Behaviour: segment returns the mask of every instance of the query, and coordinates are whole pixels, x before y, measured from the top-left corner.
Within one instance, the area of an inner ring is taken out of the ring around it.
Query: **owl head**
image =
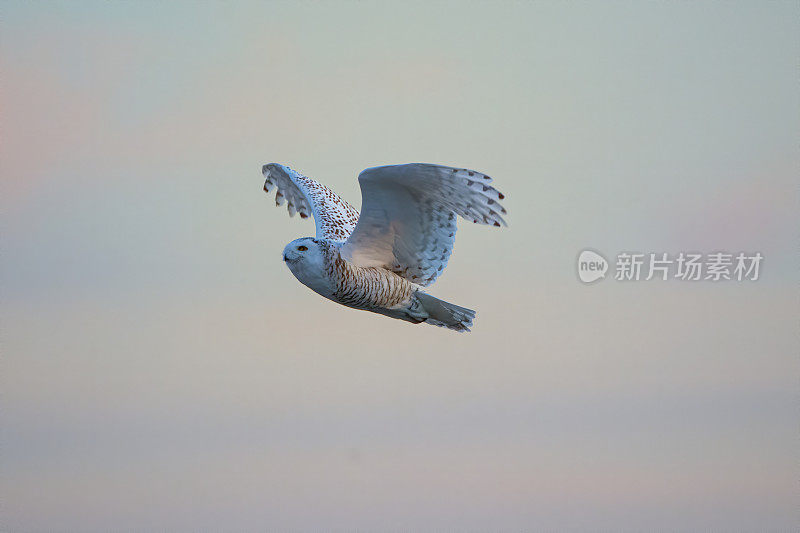
[[[303,237],[295,240],[286,245],[283,251],[283,260],[295,277],[302,283],[318,293],[328,296],[331,289],[325,266],[325,242],[309,237]]]
[[[283,251],[283,259],[291,269],[293,264],[304,263],[307,267],[314,263],[318,263],[322,266],[323,254],[323,250],[321,244],[316,239],[309,237],[304,237],[295,240],[286,245]]]

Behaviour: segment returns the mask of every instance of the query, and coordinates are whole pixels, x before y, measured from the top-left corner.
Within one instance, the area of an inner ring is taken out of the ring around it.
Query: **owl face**
[[[298,266],[302,265],[309,266],[316,263],[322,264],[323,255],[321,247],[317,240],[310,237],[303,237],[295,240],[286,245],[283,251],[283,259],[292,270],[294,265]]]
[[[302,283],[322,295],[328,297],[331,292],[330,281],[326,273],[324,249],[322,244],[315,239],[308,237],[294,240],[284,248],[283,257],[285,263],[295,277]]]

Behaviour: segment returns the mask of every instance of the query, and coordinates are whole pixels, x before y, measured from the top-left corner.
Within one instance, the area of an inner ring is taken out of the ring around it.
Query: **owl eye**
[[[308,248],[306,246],[302,246],[302,245],[297,248],[298,251],[306,251]]]

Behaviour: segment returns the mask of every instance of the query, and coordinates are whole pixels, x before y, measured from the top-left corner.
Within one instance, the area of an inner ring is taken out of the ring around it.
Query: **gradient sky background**
[[[2,512],[5,531],[370,529],[374,530],[794,530],[798,525],[798,224],[800,8],[796,2],[281,3],[5,3],[0,4],[0,56],[2,72]],[[488,172],[507,196],[509,229],[461,225],[454,255],[433,294],[479,311],[473,334],[461,335],[338,307],[298,284],[279,259],[285,242],[313,232],[313,222],[290,218],[262,193],[260,166],[281,161],[328,184],[357,207],[361,202],[355,175],[367,166],[423,160]],[[575,258],[585,246],[604,252],[760,251],[766,258],[756,283],[602,282],[586,287],[575,278]]]

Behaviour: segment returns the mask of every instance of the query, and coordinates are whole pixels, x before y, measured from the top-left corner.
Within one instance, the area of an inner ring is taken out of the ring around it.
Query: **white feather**
[[[500,214],[507,212],[498,202],[505,197],[490,184],[492,179],[484,174],[465,169],[418,163],[379,167],[364,170],[359,176],[363,199],[361,216],[355,229],[342,248],[342,256],[358,266],[384,267],[419,285],[429,285],[440,275],[446,265],[453,248],[456,229],[456,214],[474,223],[502,226],[507,224]]]

